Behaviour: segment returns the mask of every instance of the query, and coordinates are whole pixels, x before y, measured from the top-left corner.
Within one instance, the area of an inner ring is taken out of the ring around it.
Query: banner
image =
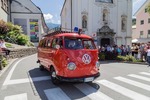
[[[31,42],[39,42],[39,30],[38,19],[30,19],[30,38]]]

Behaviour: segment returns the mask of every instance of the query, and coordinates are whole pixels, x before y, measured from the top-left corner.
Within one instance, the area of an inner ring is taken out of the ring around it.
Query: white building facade
[[[9,17],[10,13],[10,6],[9,8],[10,4],[10,1],[8,0],[1,0],[0,3],[0,20],[6,21],[4,22],[10,21],[10,15]]]
[[[134,15],[136,18],[136,24],[135,26],[137,27],[132,27],[132,32],[133,30],[132,37],[133,41],[131,42],[136,43],[146,43],[150,42],[150,15],[147,10],[148,5],[149,7],[150,1],[150,0],[146,0],[143,4],[137,11]]]
[[[107,44],[108,45],[113,45],[115,44],[119,46],[123,44],[124,45],[131,45],[132,35],[132,0],[65,0],[64,3],[61,13],[61,24],[62,30],[69,31],[73,31],[74,27],[76,27],[81,28],[84,32],[86,34],[95,38],[95,43],[96,41],[97,46],[103,46]]]
[[[25,34],[29,36],[30,37],[30,41],[35,43],[35,45],[37,44],[42,37],[42,35],[44,35],[47,31],[48,33],[48,29],[45,23],[42,11],[30,0],[12,0],[11,7],[11,19],[14,24],[22,26],[24,33]]]

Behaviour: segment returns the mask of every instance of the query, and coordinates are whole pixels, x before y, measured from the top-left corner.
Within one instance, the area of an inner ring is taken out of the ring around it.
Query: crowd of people
[[[134,44],[133,44],[131,49],[132,51],[132,57],[133,55],[136,59],[140,59],[144,61],[147,61],[150,67],[150,42],[148,43]]]
[[[99,47],[99,52],[103,52],[103,53],[108,52],[117,53],[115,54],[125,56],[128,55],[131,51],[131,49],[129,45],[126,47],[125,45],[121,45],[120,47],[116,45],[112,46],[108,45],[104,45],[106,46]]]
[[[113,53],[117,55],[125,56],[127,55],[131,55],[135,57],[136,59],[140,60],[147,61],[150,67],[150,42],[148,43],[134,44],[131,45],[133,46],[127,45],[128,46],[124,45],[119,46],[115,45],[113,46],[107,45],[100,47],[99,48],[99,52],[102,53],[100,52],[105,53],[109,53],[107,52]]]

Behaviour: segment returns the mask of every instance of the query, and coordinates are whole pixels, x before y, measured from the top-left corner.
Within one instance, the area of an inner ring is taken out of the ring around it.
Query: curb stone
[[[125,63],[134,64],[147,65],[148,65],[147,62],[134,62],[126,61],[122,61],[110,60],[102,61],[98,60],[101,62],[105,62],[108,63],[106,62],[111,63],[116,62],[121,63]]]

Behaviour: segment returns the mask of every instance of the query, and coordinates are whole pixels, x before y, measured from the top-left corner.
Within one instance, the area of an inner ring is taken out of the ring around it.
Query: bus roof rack
[[[44,37],[51,36],[59,34],[68,33],[73,33],[75,32],[65,31],[54,31],[56,32],[49,33],[46,35],[44,35]]]

